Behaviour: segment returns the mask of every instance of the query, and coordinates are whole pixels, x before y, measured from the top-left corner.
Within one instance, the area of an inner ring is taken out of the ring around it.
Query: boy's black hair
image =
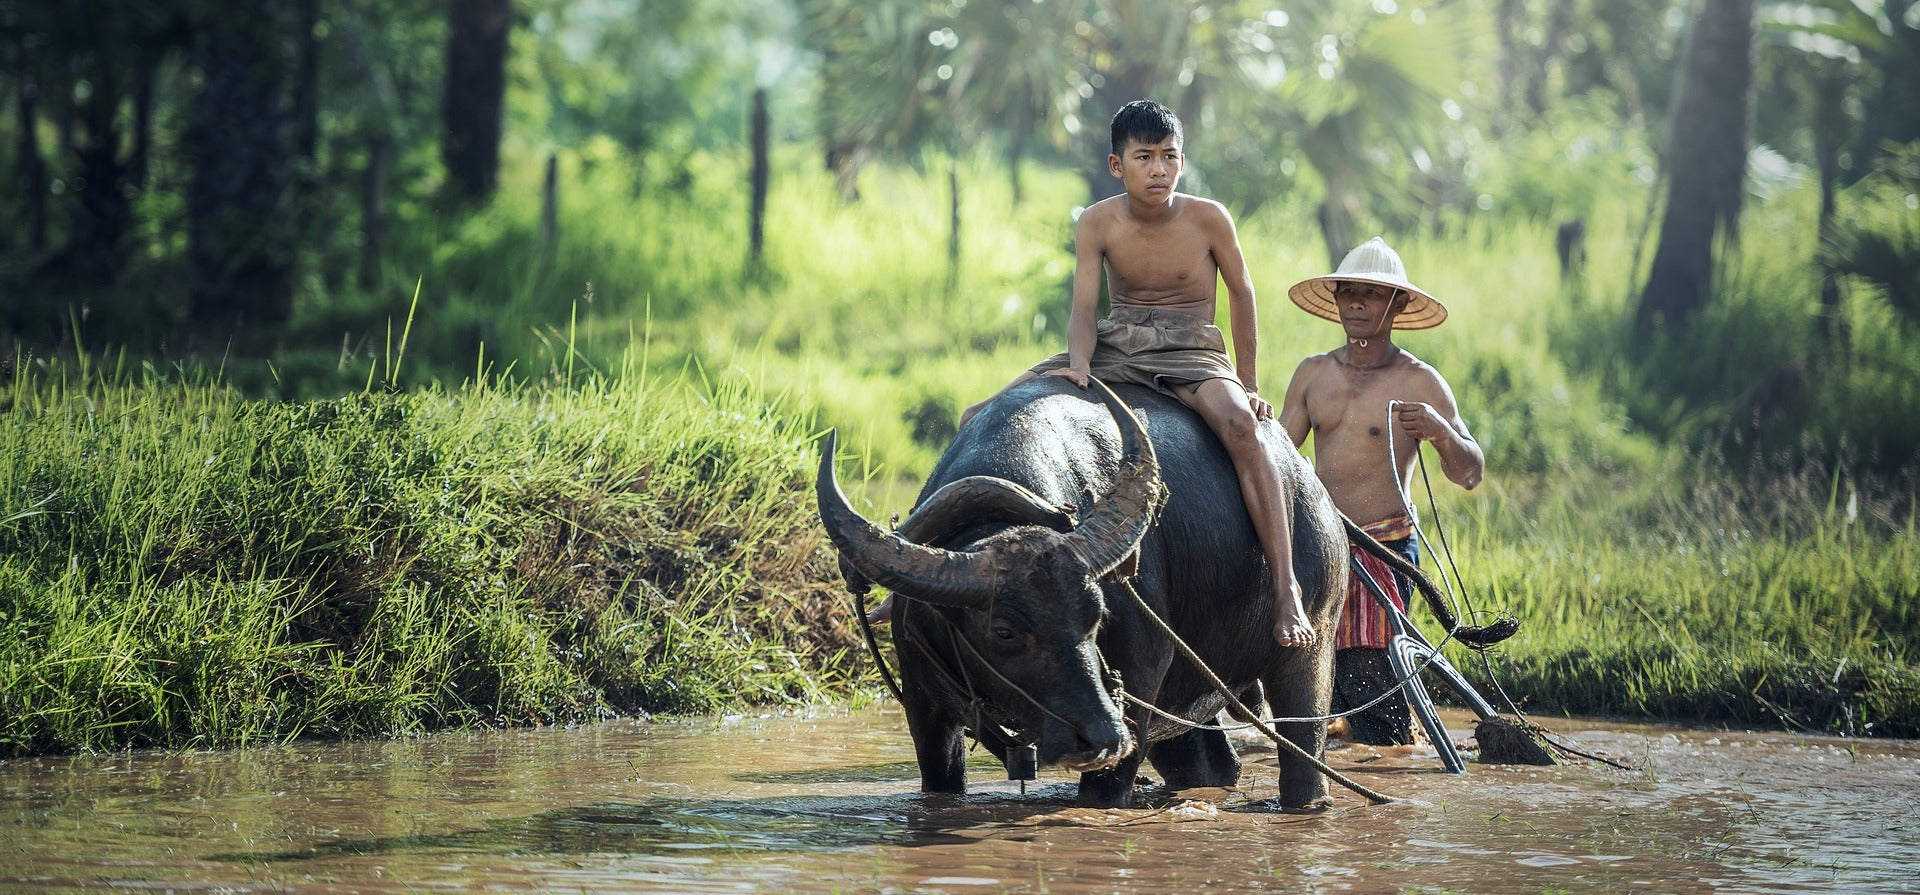
[[[1110,126],[1111,152],[1115,155],[1121,154],[1125,143],[1130,139],[1152,144],[1160,143],[1170,135],[1184,140],[1181,122],[1172,109],[1158,102],[1144,99],[1127,103],[1114,114]]]

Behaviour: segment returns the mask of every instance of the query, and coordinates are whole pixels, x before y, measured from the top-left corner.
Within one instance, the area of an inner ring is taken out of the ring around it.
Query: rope
[[[864,590],[856,590],[855,594],[857,613],[863,633],[871,654],[885,684],[898,702],[905,704],[901,684],[895,679],[894,675],[877,643],[877,640],[867,616]]]
[[[1436,551],[1417,520],[1411,497],[1402,485],[1396,464],[1393,471],[1396,490],[1409,517],[1415,519],[1414,529],[1419,541],[1434,558],[1443,585],[1450,600],[1455,598],[1453,587],[1448,586],[1448,572],[1458,589],[1458,600],[1465,607],[1467,619],[1475,618],[1478,614],[1457,564],[1444,528],[1424,458],[1416,440],[1415,459],[1428,500],[1435,531],[1440,541],[1440,549]],[[1482,648],[1475,650],[1488,680],[1503,705],[1525,729],[1564,754],[1591,760],[1623,770],[1638,770],[1627,765],[1574,748],[1555,739],[1551,730],[1534,721],[1521,711],[1496,674],[1487,651]],[[1393,451],[1393,407],[1397,402],[1390,401],[1388,411],[1388,450],[1391,461],[1397,459]]]
[[[1339,784],[1377,804],[1392,803],[1395,799],[1372,790],[1338,772],[1294,742],[1281,736],[1257,717],[1178,634],[1138,593],[1129,580],[1121,579],[1120,585],[1147,617],[1193,665],[1226,700],[1245,717],[1254,718],[1253,726],[1276,743],[1277,747],[1311,766]]]

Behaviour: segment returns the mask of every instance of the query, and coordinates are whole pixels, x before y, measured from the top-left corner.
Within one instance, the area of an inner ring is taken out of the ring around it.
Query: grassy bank
[[[796,703],[839,690],[857,667],[845,611],[832,593],[810,502],[796,497],[810,482],[809,435],[770,403],[738,386],[707,390],[638,375],[569,389],[468,388],[290,403],[246,401],[219,385],[17,378],[6,391],[0,442],[0,753],[154,745],[172,747],[226,746],[303,736],[387,735],[443,726],[561,721],[640,711],[707,711],[749,703]]]

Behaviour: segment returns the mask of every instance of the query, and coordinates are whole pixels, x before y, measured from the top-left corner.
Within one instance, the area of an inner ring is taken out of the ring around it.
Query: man
[[[1341,324],[1346,339],[1340,347],[1302,360],[1285,394],[1279,421],[1297,446],[1315,437],[1315,469],[1337,508],[1382,543],[1418,565],[1418,551],[1411,506],[1405,497],[1421,441],[1433,444],[1447,478],[1466,489],[1477,487],[1484,473],[1484,456],[1457,410],[1451,389],[1439,372],[1393,343],[1392,331],[1437,327],[1448,316],[1444,305],[1408,281],[1401,258],[1378,236],[1350,252],[1334,273],[1303,280],[1288,295],[1302,310]],[[1352,580],[1336,638],[1335,711],[1344,711],[1365,704],[1392,688],[1397,680],[1385,651],[1392,634],[1385,614],[1356,574]],[[1348,719],[1356,741],[1374,744],[1411,743],[1411,717],[1405,699],[1396,696]],[[1376,559],[1356,550],[1378,584],[1405,610],[1411,584]]]

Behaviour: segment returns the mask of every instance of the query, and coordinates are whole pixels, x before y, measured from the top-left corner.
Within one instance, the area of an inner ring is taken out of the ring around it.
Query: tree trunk
[[[1836,202],[1840,179],[1839,156],[1841,145],[1847,138],[1850,130],[1843,104],[1847,80],[1844,70],[1832,63],[1821,62],[1814,75],[1815,88],[1814,139],[1820,196],[1817,229],[1821,246],[1831,246],[1835,230]],[[1833,271],[1830,262],[1821,265],[1820,307],[1820,331],[1837,346],[1844,348],[1848,340],[1842,315],[1839,276]]]
[[[134,110],[133,146],[126,168],[126,179],[136,192],[143,192],[148,188],[152,150],[153,114],[156,88],[155,83],[161,60],[158,53],[144,55],[137,73],[133,96]]]
[[[1496,135],[1504,133],[1507,125],[1507,118],[1518,108],[1520,53],[1519,36],[1525,17],[1523,0],[1499,0],[1495,9],[1495,35],[1497,40],[1496,71],[1498,96],[1503,113],[1493,117],[1493,127]]]
[[[368,148],[368,159],[362,183],[362,238],[359,281],[362,289],[371,292],[381,289],[384,240],[384,190],[392,154],[392,140],[382,133]]]
[[[551,263],[557,243],[557,154],[550,153],[545,169],[540,226],[542,253],[542,259]]]
[[[1729,245],[1737,241],[1751,122],[1752,81],[1755,28],[1754,0],[1706,0],[1690,36],[1682,70],[1683,82],[1673,101],[1667,154],[1668,196],[1655,255],[1636,315],[1636,328],[1645,335],[1662,326],[1682,326],[1711,299],[1715,236],[1724,235]]]
[[[957,284],[960,272],[962,221],[960,184],[957,159],[950,157],[948,171],[950,202],[950,231],[948,245],[948,258],[949,262],[948,281],[949,292]]]
[[[1006,158],[1011,190],[1012,204],[1017,207],[1023,203],[1024,193],[1021,166],[1025,148],[1032,134],[1034,117],[1031,112],[1021,110],[1014,113],[1016,117],[1012,125],[1012,129],[1007,139],[1007,154]]]
[[[27,248],[37,255],[45,250],[47,243],[47,198],[49,190],[49,175],[37,136],[38,115],[37,110],[38,88],[30,58],[23,57],[20,77],[16,85],[17,95],[16,110],[19,136],[18,159],[26,202]]]
[[[1566,40],[1565,36],[1572,28],[1572,19],[1575,3],[1562,1],[1550,3],[1543,41],[1536,51],[1527,86],[1527,105],[1534,121],[1543,117],[1547,108],[1547,86],[1553,69],[1558,66]]]
[[[75,187],[77,206],[67,251],[67,260],[77,281],[94,286],[115,283],[125,267],[127,256],[126,237],[131,227],[131,206],[124,183],[128,170],[119,153],[123,135],[118,115],[123,86],[116,82],[111,65],[94,70],[97,77],[92,94],[76,112],[71,147],[79,171]]]
[[[320,64],[320,48],[316,33],[319,23],[320,0],[298,0],[294,26],[297,55],[293,100],[293,129],[292,144],[297,157],[309,171],[317,171],[317,160]]]
[[[750,276],[760,272],[763,259],[764,235],[764,222],[770,174],[769,149],[769,119],[767,105],[767,92],[765,88],[756,88],[752,93],[750,129],[751,148],[749,246],[747,269]]]
[[[192,318],[204,328],[199,335],[217,338],[252,327],[281,323],[291,315],[294,280],[294,230],[289,211],[293,177],[289,91],[294,70],[286,48],[290,22],[286,0],[230,0],[206,5],[196,31],[194,58],[203,78],[191,106],[188,144],[193,162],[187,194],[187,210]]]
[[[444,129],[441,150],[451,195],[457,202],[482,202],[491,196],[497,185],[509,30],[512,20],[512,0],[450,0],[450,23],[445,76]]]

